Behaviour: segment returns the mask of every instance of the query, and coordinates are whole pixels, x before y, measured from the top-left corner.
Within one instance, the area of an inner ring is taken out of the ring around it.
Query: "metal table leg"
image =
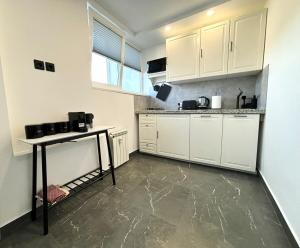
[[[48,234],[48,210],[47,191],[47,174],[46,155],[46,149],[45,145],[43,145],[41,146],[42,152],[42,177],[43,195],[43,219],[44,231],[44,235]]]
[[[99,134],[95,135],[97,136],[97,145],[98,155],[99,161],[100,173],[101,177],[103,175],[102,162],[101,156],[100,141]]]
[[[33,154],[32,152],[33,159],[32,163],[33,167],[32,174],[32,208],[31,217],[32,221],[36,220],[36,196],[37,178],[37,145],[33,145]]]
[[[113,184],[114,185],[116,185],[114,170],[114,166],[112,160],[112,156],[110,147],[109,142],[108,130],[105,131],[107,146],[108,148],[109,162],[110,167],[112,176]]]

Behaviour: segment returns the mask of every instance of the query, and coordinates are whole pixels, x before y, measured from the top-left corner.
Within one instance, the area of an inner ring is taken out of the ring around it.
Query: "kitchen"
[[[299,158],[298,98],[299,94],[299,64],[296,58],[300,4],[296,0],[282,1],[235,0],[221,1],[194,0],[189,2],[173,0],[161,2],[107,0],[53,1],[30,0],[22,2],[6,1],[0,2],[0,95],[3,127],[0,133],[1,141],[0,192],[1,196],[0,211],[0,247],[38,247],[42,245],[53,247],[280,247],[299,247],[300,223],[298,208],[300,203],[297,162]],[[49,197],[54,189],[65,196],[50,203]]]

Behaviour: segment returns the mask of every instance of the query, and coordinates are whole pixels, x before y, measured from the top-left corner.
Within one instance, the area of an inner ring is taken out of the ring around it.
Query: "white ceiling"
[[[96,0],[103,8],[125,25],[134,33],[138,33],[146,30],[150,30],[158,27],[162,25],[178,19],[200,11],[215,4],[226,1],[228,0]]]
[[[166,38],[206,25],[232,17],[240,15],[263,8],[265,4],[266,0],[96,0],[107,12],[121,23],[124,24],[131,34],[129,39],[141,49],[146,49],[155,45],[164,43]],[[208,17],[205,10],[212,8],[215,10],[215,15]],[[170,26],[172,30],[166,31],[165,29],[166,24]]]

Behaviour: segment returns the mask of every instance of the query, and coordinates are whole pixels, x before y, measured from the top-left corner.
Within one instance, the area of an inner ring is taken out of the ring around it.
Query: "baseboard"
[[[138,152],[139,154],[139,150],[138,149],[129,153],[129,157],[135,156]]]
[[[25,214],[12,221],[0,228],[0,241],[6,238],[24,225],[27,224],[28,224],[32,221],[31,218],[31,211],[30,211]],[[42,216],[42,206],[38,206],[40,207],[37,207],[37,218],[41,216]]]
[[[300,246],[300,241],[295,237],[297,237],[287,220],[287,219],[281,207],[269,186],[264,177],[260,172],[259,170],[258,173],[258,174],[261,179],[262,183],[265,188],[269,198],[271,201],[277,215],[284,229],[293,248],[299,248]]]

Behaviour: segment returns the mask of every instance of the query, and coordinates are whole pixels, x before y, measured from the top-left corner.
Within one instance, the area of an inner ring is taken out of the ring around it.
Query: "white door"
[[[231,168],[253,172],[257,171],[256,170],[256,162],[258,141],[259,123],[259,115],[255,114],[251,115],[224,115],[223,122],[222,156],[221,161],[222,166],[226,167]]]
[[[165,156],[187,160],[189,159],[189,115],[183,115],[179,114],[175,115],[169,115],[157,115],[157,133],[158,131],[157,140],[157,154]]]
[[[196,162],[204,163],[209,164],[220,165],[221,161],[221,155],[222,133],[222,125],[223,115],[219,114],[199,114],[201,115],[196,114],[191,116],[190,125],[190,160]]]
[[[201,57],[200,64],[200,77],[204,77],[222,75],[227,74],[228,58],[228,53],[229,31],[229,21],[225,21],[216,24],[205,27],[201,29],[200,42],[200,59]]]
[[[253,15],[245,16],[232,19],[231,24],[230,30],[229,59],[229,73],[235,73],[251,71],[261,70],[263,66],[263,60],[265,39],[266,21],[266,10]]]
[[[167,65],[167,82],[172,82],[176,81],[194,79],[199,77],[199,42],[200,44],[199,37],[199,30],[191,33],[174,37],[166,40]]]

